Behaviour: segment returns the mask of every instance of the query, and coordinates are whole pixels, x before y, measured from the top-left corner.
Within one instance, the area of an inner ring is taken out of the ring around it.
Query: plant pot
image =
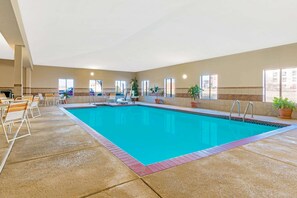
[[[155,99],[155,103],[158,104],[162,103],[161,102],[161,99]]]
[[[292,111],[292,109],[291,109],[285,108],[287,109],[281,109],[277,110],[279,111],[279,118],[286,119],[291,119]]]
[[[198,108],[198,102],[191,102],[191,107],[194,108]]]

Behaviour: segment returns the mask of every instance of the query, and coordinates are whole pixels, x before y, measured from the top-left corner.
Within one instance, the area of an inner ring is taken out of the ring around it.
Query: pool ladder
[[[240,116],[240,109],[241,109],[240,105],[240,101],[238,100],[234,100],[231,107],[229,116],[229,120],[231,120],[232,113],[235,106],[235,104],[237,104],[238,112],[238,116]]]
[[[245,120],[245,118],[248,111],[251,106],[251,118],[255,117],[254,116],[254,112],[253,114],[254,105],[253,102],[249,101],[249,103],[248,103],[244,112],[243,119],[243,123]]]
[[[231,107],[229,116],[229,120],[231,120],[232,117],[232,113],[236,104],[237,104],[238,112],[238,116],[240,116],[241,104],[239,100],[234,100]],[[251,108],[251,116],[253,119],[253,112],[254,106],[253,102],[249,101],[245,109],[244,114],[242,118],[243,122],[245,121],[245,118],[249,109]]]

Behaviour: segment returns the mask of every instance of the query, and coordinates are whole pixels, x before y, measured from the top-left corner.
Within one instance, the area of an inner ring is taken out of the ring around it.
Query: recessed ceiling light
[[[94,72],[91,72],[90,75],[93,76],[94,76]]]
[[[187,79],[187,75],[185,74],[183,74],[182,77],[183,79]]]

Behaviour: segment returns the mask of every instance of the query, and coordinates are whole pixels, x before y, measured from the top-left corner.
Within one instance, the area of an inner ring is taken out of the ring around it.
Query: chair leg
[[[13,123],[9,123],[11,124],[8,124],[8,131],[11,135],[13,124]]]
[[[26,118],[25,122],[28,130],[28,134],[31,135],[31,128],[30,130],[31,127],[28,120]]]
[[[22,126],[24,121],[21,121],[20,125],[17,130],[16,133],[12,139],[9,139],[8,134],[7,136],[7,132],[4,125],[3,126],[2,124],[3,128],[7,142],[9,143],[14,140],[16,139],[18,138],[16,138],[19,131]],[[9,127],[11,123],[8,123],[8,125]]]
[[[6,139],[9,144],[9,140],[6,129],[5,130],[5,126],[2,122],[2,128]]]
[[[26,114],[26,119],[21,120],[20,123],[20,124],[17,129],[13,138],[9,139],[8,134],[7,136],[7,131],[5,127],[5,125],[11,125],[11,123],[4,124],[3,122],[1,123],[3,131],[5,135],[5,137],[8,143],[10,143],[10,142],[15,140],[18,139],[31,135],[31,126],[29,120],[28,121],[27,116]],[[23,125],[24,121],[25,122],[27,127],[28,133],[21,136],[18,136],[18,134],[20,130]],[[11,131],[13,130],[11,129],[10,129]]]
[[[30,113],[32,118],[34,118],[34,116],[32,108],[30,108]]]
[[[23,121],[22,119],[20,126],[19,126],[17,131],[16,134],[13,139],[9,140],[11,141],[22,138],[28,136],[32,135],[31,134],[31,129],[30,131],[31,126],[29,120],[25,119]],[[28,133],[21,136],[17,136],[19,132],[19,131],[21,128],[24,122],[25,122],[27,127]]]
[[[41,116],[41,113],[39,107],[37,105],[38,116]]]
[[[36,107],[30,108],[31,117],[34,118],[41,116],[41,113],[37,105]],[[35,112],[37,111],[37,115],[34,115],[34,109],[36,109]]]
[[[26,120],[28,121],[30,129],[31,127],[31,125],[28,114],[26,116]]]

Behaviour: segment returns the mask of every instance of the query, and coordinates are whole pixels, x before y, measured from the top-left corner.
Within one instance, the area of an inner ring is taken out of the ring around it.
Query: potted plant
[[[285,119],[291,119],[292,112],[296,109],[296,103],[292,101],[288,100],[288,98],[284,98],[284,99],[280,97],[281,98],[274,97],[273,102],[273,107],[277,109],[278,109],[279,113],[279,117]]]
[[[158,99],[159,91],[159,87],[157,86],[153,86],[155,87],[150,88],[150,90],[152,93],[153,94],[156,96],[155,102],[156,104],[160,104],[161,103],[161,99]]]
[[[199,99],[200,95],[200,94],[203,90],[196,84],[197,85],[192,86],[188,89],[188,93],[194,101],[192,101],[191,103],[191,107],[193,108],[197,108],[198,106],[198,102],[197,102],[194,100]]]
[[[130,83],[131,85],[131,89],[134,97],[135,97],[139,96],[138,89],[139,85],[138,87],[138,82],[136,78],[136,77],[132,79],[131,79]]]
[[[60,98],[62,101],[62,103],[67,104],[67,102],[68,104],[67,99],[71,97],[70,96],[69,92],[65,91]]]

